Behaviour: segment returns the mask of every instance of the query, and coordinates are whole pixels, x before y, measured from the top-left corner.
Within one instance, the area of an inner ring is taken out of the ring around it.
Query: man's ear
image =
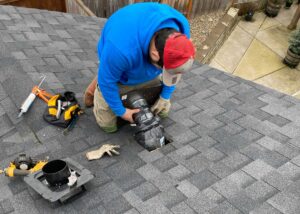
[[[158,51],[155,49],[154,49],[150,51],[151,58],[154,62],[158,62],[160,58]]]

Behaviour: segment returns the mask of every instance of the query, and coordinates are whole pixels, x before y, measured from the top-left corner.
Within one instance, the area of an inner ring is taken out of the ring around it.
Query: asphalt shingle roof
[[[38,83],[41,75],[47,76],[43,88],[54,93],[70,90],[75,91],[81,103],[84,89],[97,72],[98,62],[96,51],[96,46],[101,29],[105,23],[104,19],[31,9],[0,6],[0,164],[3,168],[21,152],[40,158],[47,156],[51,159],[69,157],[83,165],[95,174],[96,178],[87,185],[87,191],[77,199],[64,205],[51,204],[25,185],[21,178],[11,179],[0,175],[0,213],[187,213],[284,213],[295,214],[300,212],[300,102],[293,98],[204,65],[197,64],[189,74],[184,75],[173,97],[172,108],[169,118],[163,121],[167,131],[174,138],[174,142],[156,151],[149,153],[133,140],[131,127],[125,126],[117,134],[105,134],[97,126],[91,108],[83,115],[70,135],[64,136],[61,129],[52,126],[43,121],[42,116],[46,105],[40,100],[36,100],[29,112],[20,119],[16,118],[19,106],[28,95],[33,85]],[[121,144],[121,155],[90,162],[86,160],[85,153],[105,143]]]

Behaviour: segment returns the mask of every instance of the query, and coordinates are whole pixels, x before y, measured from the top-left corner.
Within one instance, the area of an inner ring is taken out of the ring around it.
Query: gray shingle
[[[199,124],[200,124],[210,129],[216,129],[224,125],[223,124],[223,123],[217,120],[212,117],[211,117],[204,113],[200,113],[195,115],[194,116],[192,119]]]
[[[107,203],[112,200],[118,197],[123,194],[123,192],[115,183],[111,182],[110,182],[96,189],[97,190],[95,194],[99,197],[102,202],[103,200],[103,203]]]
[[[212,185],[220,179],[208,170],[204,170],[192,176],[189,180],[189,181],[197,187],[200,191]]]
[[[298,166],[300,166],[300,155],[299,155],[295,157],[290,161],[293,163],[297,165]]]
[[[287,177],[289,179],[295,181],[293,180],[298,180],[300,177],[300,167],[290,162],[287,162],[287,163],[278,168],[277,171],[285,177]]]
[[[152,184],[150,182],[146,182],[133,189],[134,194],[139,197],[142,201],[148,200],[148,199],[153,197],[159,193],[160,192],[158,188],[157,188]]]
[[[183,164],[190,170],[195,173],[198,173],[209,167],[209,166],[211,162],[201,154],[198,154],[185,161],[184,162]]]
[[[270,172],[276,169],[273,168],[273,167],[267,164],[263,161],[258,159],[248,164],[247,166],[243,167],[243,171],[244,171],[250,175],[257,179],[259,179],[266,175]]]
[[[139,214],[139,212],[135,209],[133,208],[131,209],[124,213],[127,214]]]
[[[150,152],[146,150],[143,151],[138,154],[138,155],[141,159],[147,163],[150,163],[155,161],[163,157],[163,155],[159,150],[155,150],[151,152]]]
[[[195,211],[190,208],[185,202],[182,202],[172,207],[171,210],[174,214],[184,214],[182,213],[189,214],[195,214]]]
[[[261,201],[261,202],[265,201],[275,195],[278,191],[278,190],[273,187],[262,181],[258,181],[253,184],[249,186],[245,189],[247,196],[251,198],[256,201]]]
[[[216,149],[212,147],[213,148],[211,148],[201,151],[203,153],[204,157],[206,157],[209,161],[213,161],[216,162],[224,158],[225,156],[226,155]]]
[[[235,152],[233,153],[222,160],[220,161],[223,163],[228,167],[233,169],[236,170],[241,168],[246,165],[250,162],[251,162],[251,159],[250,159],[246,156],[238,152]]]
[[[159,188],[160,191],[165,191],[177,185],[178,183],[178,182],[175,178],[171,176],[167,173],[161,173],[161,174],[149,180],[155,185],[155,186]]]
[[[222,179],[213,185],[212,188],[226,198],[229,198],[234,196],[239,193],[242,189],[235,183],[234,182],[227,179]]]
[[[218,162],[217,162],[209,164],[208,169],[210,171],[218,177],[220,178],[224,178],[231,174],[234,170],[231,168],[227,166],[223,163],[220,161]]]
[[[169,174],[174,178],[180,181],[181,180],[185,179],[187,177],[191,174],[191,171],[186,168],[185,167],[181,165],[178,165],[174,167],[169,170],[168,171]]]
[[[289,123],[290,121],[291,123],[291,121],[285,118],[278,115],[274,115],[276,116],[273,116],[267,119],[269,121],[277,125],[278,126],[282,127],[283,126]]]
[[[151,164],[147,164],[143,166],[142,167],[137,169],[137,172],[147,180],[152,179],[160,175],[162,173],[152,165]]]
[[[142,199],[137,195],[135,194],[133,190],[130,190],[122,195],[132,206],[137,207],[140,205],[144,204],[143,203]]]
[[[259,207],[258,207],[249,213],[252,214],[280,214],[283,212],[280,212],[280,211],[276,209],[268,203],[264,203]]]
[[[108,202],[109,203],[104,204],[104,206],[108,212],[109,213],[123,213],[131,209],[132,208],[130,204],[128,203],[124,197],[120,196],[119,197],[113,200]]]
[[[295,214],[299,212],[299,201],[300,203],[299,197],[291,196],[293,195],[288,195],[282,192],[278,194],[277,194],[273,197],[267,201],[270,204],[275,208],[282,212],[283,213],[288,213]]]
[[[112,178],[119,178],[125,176],[126,176],[130,173],[134,171],[134,167],[133,169],[131,166],[124,162],[119,162],[117,163],[112,165],[104,169],[104,172]]]
[[[184,181],[180,182],[176,188],[183,193],[186,197],[190,198],[195,196],[199,191],[199,189],[197,187],[187,180],[182,180]]]
[[[214,214],[241,214],[242,212],[240,211],[227,201],[225,201],[221,203],[216,207],[210,210],[209,213]]]
[[[142,204],[140,204],[137,206],[137,210],[141,213],[149,214],[152,213],[157,213],[172,214],[172,212],[161,203],[157,203],[157,201],[151,201],[149,200]]]
[[[208,198],[214,202],[219,204],[220,203],[224,201],[225,200],[223,196],[212,188],[210,187],[211,188],[206,188],[206,189],[202,191],[202,194],[206,196]]]
[[[229,202],[235,207],[240,210],[244,213],[248,213],[253,210],[260,205],[259,204],[259,203],[250,198],[245,194],[241,192],[228,199]]]
[[[6,114],[1,116],[0,117],[0,137],[4,135],[10,131],[14,128],[12,123]]]
[[[241,148],[241,153],[245,155],[254,160],[259,159],[263,160],[266,163],[273,167],[277,168],[290,160],[277,152],[266,149],[263,147],[257,144],[252,144],[248,146],[242,149]]]
[[[28,213],[37,214],[39,213],[35,206],[33,206],[34,202],[30,196],[27,191],[23,191],[15,195],[12,201],[12,206],[13,206],[16,213]]]
[[[0,202],[2,210],[3,210],[3,213],[9,213],[14,211],[14,210],[13,206],[9,199],[4,199],[6,200],[3,200]]]
[[[175,188],[169,188],[169,189],[164,191],[160,193],[154,197],[148,200],[148,202],[155,204],[159,204],[160,203],[164,206],[170,209],[170,208],[183,201],[187,199],[186,198],[180,191]]]
[[[255,179],[248,174],[240,170],[239,170],[226,177],[224,180],[231,182],[238,186],[240,188],[245,188],[250,185],[254,183],[255,181]]]
[[[292,181],[290,180],[285,176],[276,171],[271,171],[262,178],[262,180],[266,182],[272,186],[280,190],[284,190],[285,188],[291,184],[292,184]]]
[[[136,172],[134,171],[116,180],[115,181],[118,186],[125,192],[139,185],[144,182],[145,182],[145,179]]]
[[[208,198],[200,192],[195,197],[189,198],[186,201],[187,205],[189,206],[193,209],[198,213],[204,213],[218,206],[217,205],[217,204]]]
[[[218,141],[216,141],[209,136],[205,135],[200,138],[194,141],[189,144],[190,145],[196,149],[201,152],[202,151],[218,143],[216,142]]]
[[[154,166],[162,172],[164,172],[176,166],[177,164],[173,161],[167,156],[163,156],[163,157],[157,160],[152,163],[153,165]]]

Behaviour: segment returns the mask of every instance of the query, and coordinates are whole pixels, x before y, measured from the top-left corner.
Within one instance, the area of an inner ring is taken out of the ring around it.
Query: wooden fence
[[[65,0],[66,2],[66,11],[69,13],[73,13],[82,15],[91,16],[97,16],[81,1],[83,0]]]
[[[20,7],[34,8],[48,10],[55,11],[66,12],[66,5],[64,0],[0,0],[0,5],[10,5]]]
[[[189,0],[133,0],[82,0],[85,5],[98,17],[103,17],[107,18],[113,13],[120,8],[132,3],[139,2],[157,2],[166,3],[174,7],[176,3],[178,7],[177,9],[182,12],[185,12],[189,2]],[[225,9],[230,0],[192,0],[191,19],[195,16],[221,9],[221,11]]]

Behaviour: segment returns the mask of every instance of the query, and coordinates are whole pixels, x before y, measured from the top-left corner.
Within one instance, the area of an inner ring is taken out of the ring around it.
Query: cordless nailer
[[[24,154],[20,154],[14,161],[10,162],[9,166],[3,170],[0,170],[0,174],[4,173],[6,176],[10,177],[21,176],[25,176],[32,173],[36,172],[42,169],[44,165],[49,161],[47,160],[43,160],[35,161],[30,157],[29,157]]]

